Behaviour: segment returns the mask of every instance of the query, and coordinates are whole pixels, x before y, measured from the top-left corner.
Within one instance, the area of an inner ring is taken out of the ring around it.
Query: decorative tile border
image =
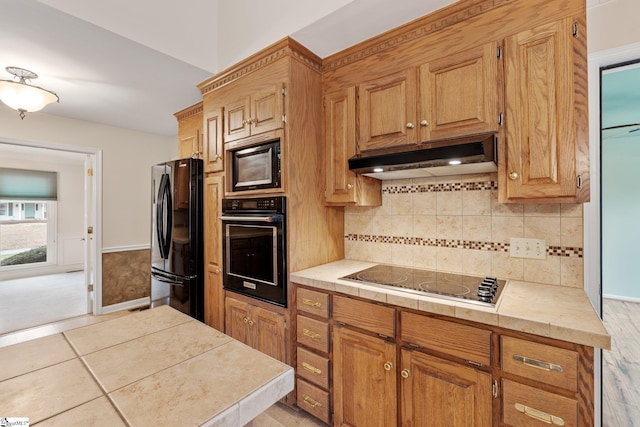
[[[416,193],[439,192],[468,191],[495,190],[499,189],[496,181],[481,181],[479,182],[463,182],[424,184],[395,185],[383,186],[382,191],[383,194],[403,194]]]
[[[423,246],[440,247],[477,250],[495,252],[509,252],[510,247],[510,243],[500,243],[458,240],[436,239],[426,239],[418,237],[400,236],[366,235],[364,234],[346,234],[344,240],[371,243],[384,243]],[[578,258],[583,258],[583,248],[573,247],[548,246],[546,251],[548,256],[554,256]]]

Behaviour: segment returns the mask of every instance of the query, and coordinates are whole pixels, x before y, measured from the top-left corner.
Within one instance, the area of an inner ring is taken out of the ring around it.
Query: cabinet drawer
[[[330,419],[330,402],[329,393],[299,378],[296,383],[297,387],[297,406],[313,415],[328,424]]]
[[[507,380],[503,380],[503,422],[508,425],[520,427],[555,426],[574,427],[578,425],[578,404],[576,400],[571,399],[548,392]]]
[[[391,338],[395,337],[395,309],[375,304],[360,301],[340,296],[333,296],[333,318],[335,321],[350,325]]]
[[[312,319],[298,315],[297,318],[297,339],[298,343],[303,344],[311,348],[327,353],[329,352],[329,327],[328,323]]]
[[[298,346],[297,353],[297,374],[301,377],[318,386],[328,389],[329,385],[329,359],[316,354]]]
[[[501,340],[502,369],[507,372],[552,385],[558,386],[573,391],[577,391],[578,356],[577,352],[515,338],[503,336]]]
[[[302,288],[297,288],[297,311],[313,314],[319,316],[327,320],[329,316],[329,295],[324,293]]]
[[[401,312],[401,341],[414,344],[469,361],[488,366],[491,362],[491,331],[416,314],[405,312]]]

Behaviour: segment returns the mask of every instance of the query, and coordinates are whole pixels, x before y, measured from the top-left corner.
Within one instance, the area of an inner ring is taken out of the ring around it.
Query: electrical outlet
[[[512,238],[510,238],[510,257],[517,258],[540,259],[546,259],[546,241],[542,239]]]

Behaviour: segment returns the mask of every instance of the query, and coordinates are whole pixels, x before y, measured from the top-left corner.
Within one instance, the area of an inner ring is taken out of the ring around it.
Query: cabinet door
[[[502,176],[500,180],[506,188],[506,198],[510,200],[522,198],[551,198],[576,195],[576,144],[574,126],[574,87],[572,19],[565,20],[543,25],[517,34],[507,38],[505,46],[505,59],[507,147],[506,161],[500,171]]]
[[[402,426],[488,427],[492,425],[492,389],[491,378],[489,374],[452,362],[414,351],[402,349],[401,360],[401,393],[400,397]]]
[[[420,141],[425,141],[486,132],[494,132],[498,130],[498,104],[499,100],[498,81],[498,43],[488,43],[482,46],[462,52],[422,65],[420,69],[421,112],[419,117]]]
[[[362,205],[379,206],[381,202],[381,186],[380,181],[369,177],[359,176],[349,170],[347,161],[356,154],[356,90],[355,85],[326,95],[324,99],[325,137],[325,203],[332,205]]]
[[[280,361],[285,362],[285,322],[282,314],[260,308],[254,306],[251,310],[251,314],[249,323],[252,337],[252,347]]]
[[[200,112],[178,121],[178,141],[179,139],[178,152],[179,158],[187,158],[192,157],[201,158],[202,154],[202,113]]]
[[[219,174],[206,177],[204,181],[204,246],[205,268],[205,300],[204,304],[205,314],[205,323],[219,330],[224,330],[224,295],[222,279],[222,246],[221,225],[218,218],[221,213],[221,201],[224,195],[224,177]]]
[[[355,204],[356,200],[355,183],[356,175],[348,169],[348,159],[354,156],[356,152],[355,107],[355,85],[325,96],[325,144],[326,201],[332,203]]]
[[[224,147],[222,135],[223,129],[222,108],[214,108],[209,111],[205,111],[203,117],[203,137],[204,141],[203,146],[204,150],[204,163],[205,173],[220,172],[224,170],[223,147]]]
[[[360,84],[358,91],[360,110],[359,150],[363,151],[408,145],[417,143],[417,131],[415,122],[417,117],[417,72],[415,68],[410,68],[405,71],[386,76],[372,81]]]
[[[396,371],[396,348],[394,344],[341,327],[335,327],[333,338],[334,348],[333,352],[334,404],[334,425],[343,426],[352,426],[383,427],[396,425],[397,420]]]
[[[284,110],[283,109],[283,85],[270,85],[258,91],[251,96],[251,116],[250,120],[251,126],[251,135],[255,135],[261,133],[278,129],[282,127]]]
[[[232,298],[227,297],[225,300],[225,333],[243,343],[251,346],[251,338],[249,332],[250,305]]]
[[[224,134],[224,142],[234,141],[242,138],[250,136],[251,132],[250,125],[251,114],[250,110],[251,106],[251,100],[250,96],[243,96],[234,101],[229,103],[224,106],[224,117],[225,121]]]

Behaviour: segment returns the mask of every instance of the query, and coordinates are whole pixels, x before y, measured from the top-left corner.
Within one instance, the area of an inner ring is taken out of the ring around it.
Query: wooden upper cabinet
[[[570,201],[577,195],[576,151],[575,113],[574,52],[573,19],[564,19],[521,32],[507,38],[505,46],[506,118],[507,133],[506,146],[506,159],[500,166],[501,201],[520,201],[528,199]]]
[[[418,143],[416,126],[417,94],[417,68],[410,68],[406,70],[363,83],[358,86],[359,108],[359,150],[364,151],[409,145]]]
[[[203,129],[204,165],[205,173],[216,172],[224,171],[224,157],[223,152],[224,144],[222,139],[223,123],[222,109],[218,107],[204,110],[202,123]]]
[[[381,185],[379,180],[357,175],[348,169],[348,159],[356,154],[356,89],[354,85],[326,95],[324,99],[325,141],[325,202],[329,205],[360,205],[379,206],[381,202]]]
[[[225,121],[224,142],[228,142],[235,141],[250,136],[282,128],[284,120],[284,84],[276,84],[274,85],[268,85],[255,91],[248,95],[244,95],[229,103],[224,106]]]
[[[203,125],[202,121],[203,113],[203,103],[200,102],[174,114],[178,120],[178,154],[179,158],[202,158],[203,150],[203,136],[202,138]]]
[[[499,86],[499,56],[498,43],[492,42],[424,64],[420,68],[420,111],[418,124],[420,131],[420,142],[459,136],[498,131],[499,121],[499,103],[501,92]]]
[[[400,381],[400,398],[402,426],[416,426],[487,427],[492,426],[492,391],[491,376],[487,373],[443,359],[403,348],[401,352]]]

